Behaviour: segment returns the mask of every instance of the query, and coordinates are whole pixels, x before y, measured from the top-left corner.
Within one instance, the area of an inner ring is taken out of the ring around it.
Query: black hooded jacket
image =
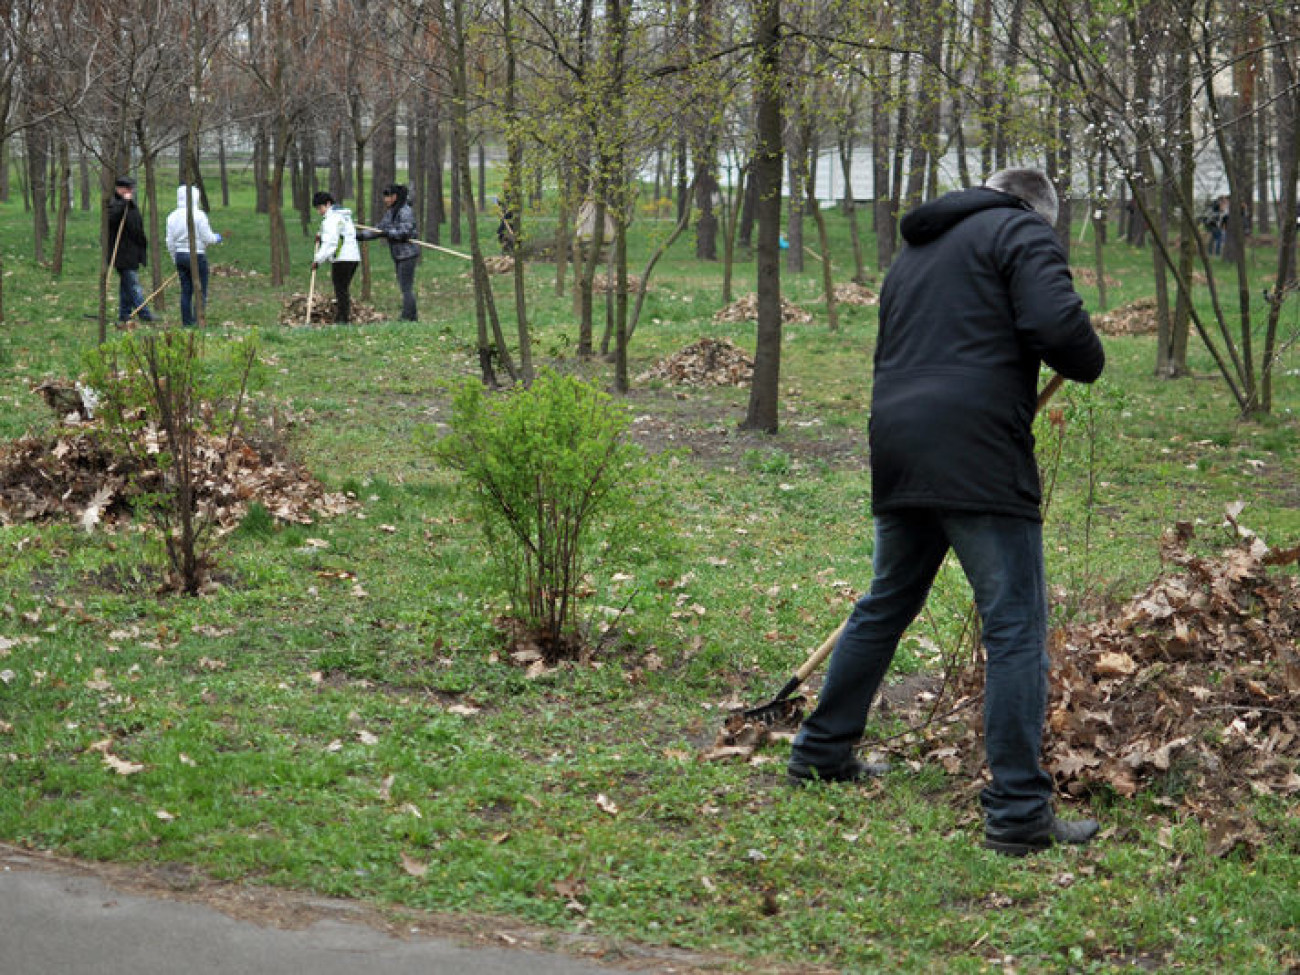
[[[107,222],[109,252],[116,270],[137,270],[146,260],[148,242],[141,213],[133,201],[114,194],[109,202]]]
[[[1041,494],[1032,435],[1040,362],[1073,381],[1092,382],[1103,372],[1104,351],[1072,282],[1065,254],[1049,224],[1018,198],[985,187],[949,193],[906,214],[900,226],[905,245],[890,269],[882,290],[870,427],[873,509],[877,514],[916,507],[1001,514],[1040,520]]]

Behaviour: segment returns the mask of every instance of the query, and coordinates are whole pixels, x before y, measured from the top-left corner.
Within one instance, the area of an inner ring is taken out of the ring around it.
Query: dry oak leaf
[[[424,877],[427,873],[428,869],[428,865],[421,861],[414,859],[404,852],[401,852],[401,861],[403,869],[408,875],[415,877]]]

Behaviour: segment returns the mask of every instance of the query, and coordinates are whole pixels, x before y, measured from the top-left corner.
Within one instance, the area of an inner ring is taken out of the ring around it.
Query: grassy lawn
[[[311,473],[356,501],[348,513],[301,526],[250,519],[220,544],[220,590],[196,599],[159,595],[159,544],[128,524],[89,532],[72,523],[0,526],[0,840],[78,857],[150,864],[186,862],[214,878],[361,898],[383,907],[503,916],[612,945],[679,946],[733,971],[1100,971],[1281,972],[1300,964],[1300,807],[1295,796],[1261,796],[1249,813],[1267,828],[1267,842],[1220,857],[1207,853],[1209,824],[1147,790],[1132,799],[1100,792],[1084,804],[1106,830],[1097,845],[1013,862],[983,851],[972,785],[918,754],[901,754],[887,779],[862,789],[785,787],[782,744],[765,747],[757,764],[700,761],[731,705],[763,702],[836,624],[869,579],[871,549],[865,440],[875,308],[842,307],[839,332],[828,331],[816,268],[784,277],[785,292],[815,317],[785,330],[780,434],[740,433],[748,390],[637,382],[627,401],[634,435],[665,457],[660,469],[674,499],[670,524],[647,526],[647,544],[610,577],[592,580],[590,616],[614,623],[590,666],[560,667],[531,678],[509,655],[494,621],[506,607],[461,485],[417,444],[416,430],[448,420],[450,390],[477,372],[472,292],[463,261],[426,253],[417,276],[422,322],[291,329],[276,322],[290,291],[306,292],[310,242],[291,227],[296,277],[282,289],[269,285],[265,231],[244,193],[211,220],[228,242],[211,250],[210,335],[257,333],[266,369],[254,403]],[[1105,615],[1160,573],[1159,535],[1179,520],[1196,524],[1205,552],[1225,547],[1224,505],[1245,500],[1242,522],[1276,545],[1300,543],[1300,350],[1290,346],[1279,363],[1273,416],[1245,423],[1195,338],[1190,380],[1156,381],[1151,336],[1107,338],[1108,374],[1095,388],[1062,390],[1065,432],[1043,425],[1039,446],[1061,451],[1046,531],[1057,622]],[[47,376],[75,377],[96,336],[98,212],[73,214],[67,269],[59,280],[33,262],[29,219],[18,200],[0,207],[6,321],[0,328],[0,440],[52,433],[56,420],[29,387]],[[717,324],[721,270],[696,263],[686,238],[658,266],[631,352],[633,377],[705,335],[753,349],[753,324]],[[608,383],[610,364],[575,360],[576,319],[548,264],[530,269],[528,296],[538,363]],[[968,597],[958,571],[945,571],[926,615],[900,652],[898,675],[933,672],[931,647],[955,641]],[[1107,252],[1111,307],[1153,294],[1149,255],[1115,242]],[[401,305],[387,252],[374,247],[372,304],[395,318]],[[667,223],[639,222],[632,271],[638,272]],[[499,309],[512,309],[509,276],[494,277]],[[751,260],[737,266],[737,294],[753,291]],[[1283,313],[1291,337],[1300,318],[1294,298]],[[832,217],[839,253],[849,254],[843,222]],[[118,775],[105,755],[143,768]],[[1265,287],[1270,257],[1253,258]],[[161,312],[179,320],[174,292]]]

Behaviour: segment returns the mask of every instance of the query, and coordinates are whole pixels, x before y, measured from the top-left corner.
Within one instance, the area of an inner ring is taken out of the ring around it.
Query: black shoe
[[[1053,814],[1050,819],[1040,825],[1004,829],[986,828],[983,847],[1008,856],[1023,856],[1049,848],[1055,843],[1082,845],[1091,841],[1098,834],[1099,826],[1097,820],[1087,819],[1070,821],[1059,819]]]
[[[864,762],[853,758],[850,762],[838,769],[830,771],[795,763],[788,765],[787,777],[790,784],[801,786],[812,782],[857,783],[884,776],[890,771],[890,765],[885,762]]]

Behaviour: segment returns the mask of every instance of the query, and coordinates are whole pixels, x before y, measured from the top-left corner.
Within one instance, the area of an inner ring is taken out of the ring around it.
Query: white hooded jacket
[[[359,262],[361,257],[350,209],[332,205],[323,213],[319,239],[319,243],[312,260],[317,264],[329,262]]]
[[[186,216],[187,201],[192,210],[194,218],[195,250],[196,254],[204,254],[208,245],[221,242],[221,237],[212,230],[207,214],[198,207],[198,197],[194,188],[182,184],[177,190],[177,208],[168,215],[166,226],[166,248],[174,260],[178,252],[187,254],[190,250]]]

